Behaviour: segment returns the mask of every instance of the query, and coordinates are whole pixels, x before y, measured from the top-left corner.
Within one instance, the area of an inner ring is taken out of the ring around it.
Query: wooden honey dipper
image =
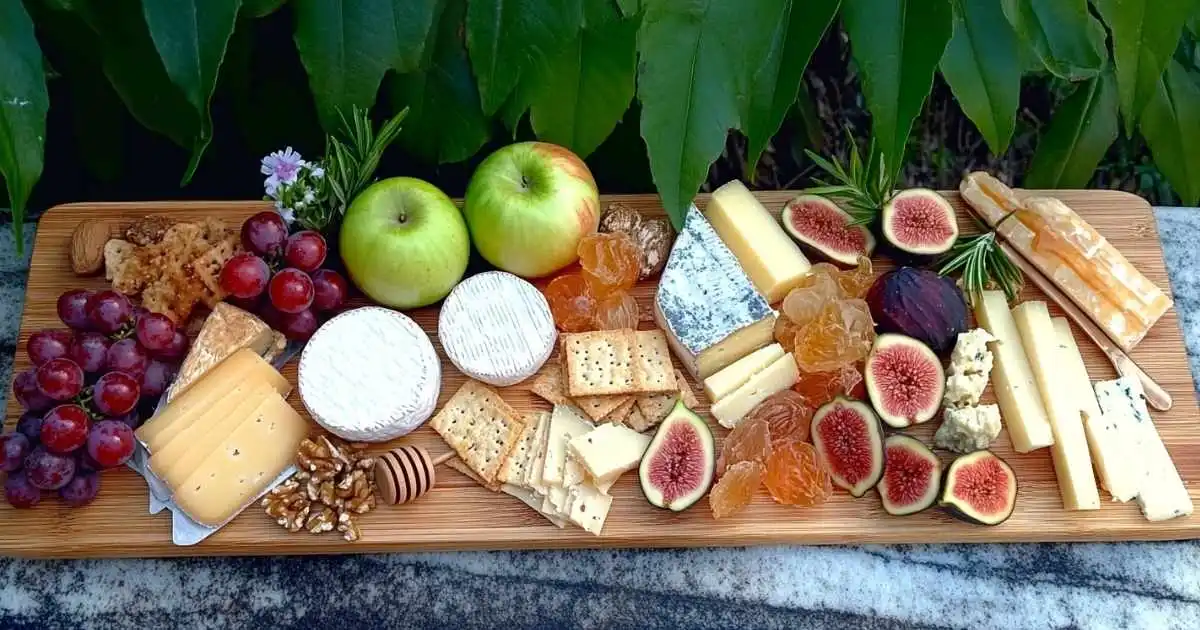
[[[452,450],[433,459],[425,448],[414,445],[404,445],[396,448],[376,458],[375,467],[375,478],[380,497],[385,503],[393,505],[408,503],[422,496],[434,487],[436,480],[435,467],[456,455]]]

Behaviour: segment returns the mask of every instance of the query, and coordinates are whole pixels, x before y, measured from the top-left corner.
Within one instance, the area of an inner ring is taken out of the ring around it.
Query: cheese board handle
[[[1150,407],[1159,411],[1168,411],[1173,407],[1172,396],[1155,381],[1126,353],[1120,348],[1081,310],[1035,267],[1006,242],[997,241],[1000,248],[1009,258],[1049,299],[1057,304],[1064,312],[1097,346],[1105,354],[1120,376],[1131,376],[1137,378],[1142,385],[1146,400]]]

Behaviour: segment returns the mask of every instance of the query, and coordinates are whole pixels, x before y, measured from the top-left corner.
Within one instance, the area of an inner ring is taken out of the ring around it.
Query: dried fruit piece
[[[867,257],[863,256],[859,258],[857,267],[849,270],[839,270],[836,279],[843,298],[863,298],[873,284],[875,277],[871,260]]]
[[[796,333],[800,331],[800,326],[795,325],[788,317],[785,316],[777,318],[774,328],[774,337],[777,342],[781,344],[785,352],[793,352],[795,348],[795,343]]]
[[[600,297],[613,293],[628,291],[637,281],[640,269],[641,252],[631,236],[623,232],[596,233],[586,236],[580,241],[577,250],[584,277],[590,281],[593,294]]]
[[[909,515],[925,510],[937,500],[940,489],[942,466],[936,455],[925,445],[915,438],[901,434],[895,434],[888,437],[884,442],[885,463],[883,475],[876,486],[884,510],[893,515]]]
[[[801,372],[798,381],[793,385],[792,390],[800,395],[807,405],[814,409],[826,403],[840,395],[853,397],[853,392],[863,379],[858,369],[852,365],[844,365],[834,370],[819,372]]]
[[[824,269],[814,268],[798,285],[789,292],[782,302],[781,309],[786,317],[793,323],[800,326],[806,325],[817,317],[826,305],[839,299],[840,291],[835,277]],[[832,268],[832,264],[824,266]],[[838,272],[834,269],[833,274]]]
[[[642,215],[634,209],[619,203],[610,203],[601,218],[599,224],[599,231],[604,233],[623,232],[631,235],[635,233],[642,224]]]
[[[802,371],[813,372],[826,371],[857,362],[867,356],[874,339],[874,327],[866,302],[857,298],[828,303],[816,319],[804,326],[796,333],[794,353],[797,364]]]
[[[941,254],[950,250],[958,236],[956,212],[947,200],[933,190],[921,188],[915,188],[898,192],[884,206],[881,213],[882,233],[890,245],[903,252],[920,256],[931,256]]]
[[[548,302],[555,322],[559,329],[564,332],[585,332],[593,329],[597,304],[587,280],[580,273],[568,273],[560,276],[551,281],[543,292]]]
[[[941,405],[945,384],[945,375],[940,361],[931,349],[912,337],[896,334],[885,334],[879,336],[868,357],[865,370],[866,387],[872,404],[884,422],[895,428],[902,428],[927,421],[937,413]]]
[[[754,408],[742,421],[741,426],[761,420],[767,422],[768,432],[773,447],[789,442],[808,440],[814,406],[809,406],[800,395],[791,390],[783,390],[767,398]]]
[[[774,500],[780,504],[806,507],[815,506],[826,502],[832,493],[831,478],[819,461],[816,449],[809,444],[800,440],[782,444],[774,450],[767,463],[767,472],[763,479],[763,483]]]
[[[870,256],[875,246],[875,239],[863,225],[852,226],[852,217],[828,199],[814,195],[800,195],[788,202],[782,213],[782,222],[785,229],[794,239],[832,260],[845,265],[854,265],[860,255]]]
[[[769,424],[765,417],[760,416],[753,418],[746,418],[733,429],[723,442],[721,454],[718,460],[716,469],[719,476],[725,473],[729,468],[738,463],[751,461],[765,464],[772,451],[771,436],[769,430]]]
[[[714,472],[716,455],[713,437],[707,423],[684,405],[682,401],[678,401],[672,411],[659,426],[640,463],[639,478],[644,495],[653,506],[680,512],[688,508],[705,495],[711,484]]]
[[[997,525],[1008,519],[1014,510],[1017,494],[1017,480],[1013,471],[1006,462],[990,451],[982,450],[958,457],[947,467],[940,504],[951,514],[957,518],[973,523],[985,525]]]
[[[734,515],[749,504],[762,481],[766,471],[765,465],[757,461],[741,461],[732,465],[720,478],[709,493],[710,506],[715,520]]]
[[[875,485],[881,477],[884,467],[884,457],[882,431],[877,417],[867,404],[839,396],[833,401],[821,407],[814,416],[811,429],[813,443],[835,484],[846,489],[855,497],[860,497]]]
[[[629,328],[636,329],[639,318],[639,309],[635,298],[629,292],[618,292],[603,297],[598,301],[594,318],[594,329],[599,330],[616,330]]]
[[[878,277],[867,293],[866,299],[880,332],[904,334],[919,340],[941,355],[950,350],[957,340],[957,334],[967,331],[967,307],[963,294],[954,281],[932,271],[908,267],[903,267]]]

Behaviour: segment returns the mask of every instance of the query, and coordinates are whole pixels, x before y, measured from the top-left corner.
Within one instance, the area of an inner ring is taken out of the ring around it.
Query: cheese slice
[[[1012,315],[1029,359],[1053,433],[1054,442],[1051,448],[1052,459],[1064,507],[1068,510],[1096,510],[1101,506],[1078,401],[1072,394],[1071,388],[1076,385],[1065,381],[1070,372],[1065,366],[1068,362],[1066,354],[1072,349],[1063,345],[1051,319],[1045,302],[1029,301],[1019,305],[1012,310]]]
[[[658,325],[667,335],[670,347],[694,378],[702,380],[757,349],[772,343],[776,314],[748,277],[734,255],[694,206],[688,208],[682,229],[677,237],[660,280],[655,299],[655,318]]]
[[[790,387],[796,382],[799,376],[799,371],[792,354],[787,353],[753,376],[743,385],[731,394],[720,400],[710,408],[711,413],[723,427],[732,429],[752,410],[761,402],[772,395]]]
[[[601,482],[615,481],[620,475],[638,466],[652,438],[621,425],[611,424],[604,424],[589,432],[574,438],[568,443],[568,454],[581,464],[592,479]]]
[[[570,479],[566,479],[568,464],[567,444],[572,438],[586,433],[594,429],[594,425],[570,405],[555,405],[550,423],[547,446],[543,465],[542,482],[548,486],[569,486],[572,481],[576,483],[582,479],[582,468],[576,463],[571,464]]]
[[[178,375],[167,392],[166,398],[169,403],[193,386],[202,376],[241,349],[249,349],[257,355],[264,355],[271,349],[274,339],[271,328],[254,315],[224,302],[218,302],[207,318],[194,344],[181,365]]]
[[[560,528],[564,528],[568,522],[555,513],[543,511],[543,496],[532,490],[510,484],[501,484],[501,491],[520,500],[532,509]]]
[[[1122,438],[1115,423],[1106,420],[1102,415],[1082,356],[1072,334],[1069,322],[1063,318],[1053,318],[1052,320],[1061,354],[1056,389],[1069,399],[1082,418],[1093,466],[1100,479],[1101,486],[1107,490],[1114,500],[1129,501],[1137,496],[1139,459],[1134,455],[1130,445]]]
[[[585,484],[579,484],[570,489],[568,519],[573,523],[594,535],[600,535],[605,521],[612,505],[613,497]]]
[[[1023,453],[1052,445],[1054,441],[1053,432],[1027,356],[1004,294],[999,291],[983,291],[975,308],[976,319],[997,341],[993,342],[994,366],[992,374],[993,387],[1014,450]]]
[[[308,433],[308,423],[279,396],[272,396],[227,438],[177,487],[174,498],[178,506],[196,522],[216,528],[229,520],[248,504],[292,463],[301,442]]]
[[[603,494],[608,494],[611,488],[619,479],[621,475],[617,475],[602,481],[597,481],[591,478],[586,479],[585,483],[594,487]]]
[[[539,414],[539,419],[534,439],[534,459],[526,469],[526,476],[525,485],[540,495],[545,495],[547,490],[543,480],[543,472],[548,442],[552,414],[543,413]]]
[[[163,446],[224,397],[241,397],[258,383],[267,383],[283,396],[290,392],[291,386],[287,379],[251,350],[243,348],[210,372],[186,392],[137,430],[136,435],[152,453]]]
[[[774,343],[749,354],[704,380],[703,385],[710,402],[714,403],[724,398],[746,383],[752,376],[764,369],[784,354],[784,350],[781,344]]]
[[[733,253],[759,292],[772,304],[777,303],[809,273],[811,265],[799,248],[785,233],[777,220],[739,180],[732,180],[714,191],[704,213],[709,222],[725,244]]]
[[[1124,376],[1114,380],[1097,382],[1095,388],[1099,405],[1104,416],[1115,423],[1122,438],[1132,445],[1135,457],[1141,464],[1137,501],[1147,519],[1151,521],[1160,521],[1192,514],[1193,505],[1188,492],[1146,408],[1143,387],[1135,377]]]
[[[227,396],[223,398],[179,434],[151,455],[148,464],[155,474],[172,488],[182,481],[225,439],[270,396],[279,395],[267,383],[257,383],[243,396]]]

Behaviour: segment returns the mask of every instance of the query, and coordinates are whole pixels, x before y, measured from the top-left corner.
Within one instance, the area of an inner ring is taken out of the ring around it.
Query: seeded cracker
[[[633,401],[633,397],[626,395],[613,395],[611,396],[596,396],[578,397],[574,399],[574,404],[596,423],[604,420],[614,412],[626,404]]]
[[[572,397],[630,393],[639,391],[635,370],[634,355],[635,336],[632,330],[613,330],[567,335],[563,336],[562,346],[567,379],[567,391]]]
[[[625,424],[632,410],[636,408],[636,397],[629,397],[626,401],[603,418],[604,421],[614,424]]]
[[[659,330],[651,331],[636,331],[635,342],[636,373],[639,380],[639,392],[671,392],[679,390],[666,334]]]
[[[676,381],[680,391],[662,394],[644,394],[636,397],[638,409],[643,417],[639,426],[629,422],[629,426],[640,432],[655,426],[661,422],[670,412],[677,400],[681,397],[685,405],[690,409],[694,409],[700,404],[691,388],[686,377],[682,372],[675,370]]]
[[[487,489],[497,493],[500,490],[501,484],[495,483],[489,484],[483,481],[470,467],[457,457],[446,460],[445,465],[449,468],[456,470]]]
[[[456,452],[461,459],[489,486],[495,485],[498,473],[504,466],[509,454],[513,451],[524,427],[524,423],[515,411],[493,390],[477,382],[468,380],[455,394],[432,420],[431,425]]]
[[[549,412],[539,411],[527,416],[523,419],[525,423],[514,449],[508,456],[497,476],[497,481],[522,487],[527,487],[525,483],[527,469],[535,455],[537,433],[542,416],[550,416]]]
[[[642,432],[649,428],[647,419],[636,403],[631,409],[629,414],[624,423],[627,426],[639,432]]]
[[[573,404],[567,393],[564,381],[563,368],[560,360],[547,361],[545,366],[532,383],[531,388],[532,393],[555,405],[568,404]]]

